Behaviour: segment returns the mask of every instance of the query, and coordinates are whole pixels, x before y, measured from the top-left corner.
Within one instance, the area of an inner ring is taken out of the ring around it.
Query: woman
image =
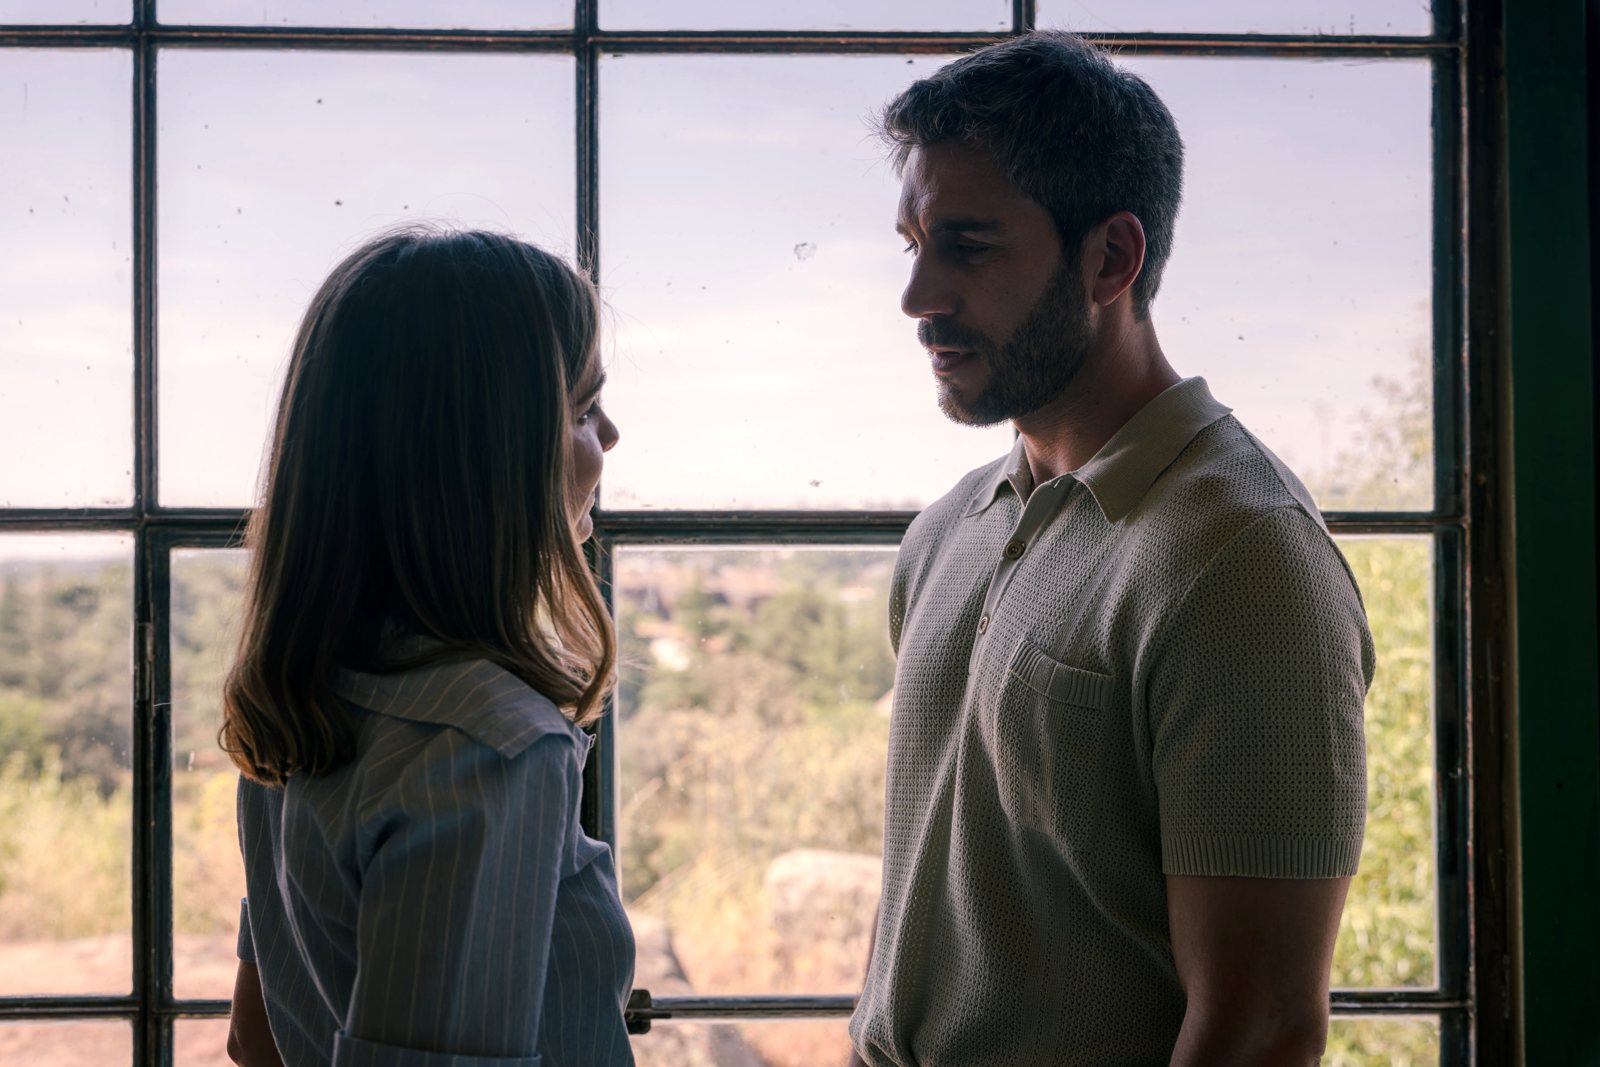
[[[633,1063],[622,1018],[635,952],[608,848],[584,835],[577,822],[582,764],[615,667],[615,633],[581,550],[604,457],[618,433],[600,407],[596,296],[589,282],[550,254],[502,235],[408,231],[377,238],[340,264],[314,298],[296,339],[273,438],[264,496],[247,533],[253,557],[239,656],[226,684],[222,743],[242,772],[237,813],[247,881],[229,1052],[238,1063],[414,1067],[556,1067]]]

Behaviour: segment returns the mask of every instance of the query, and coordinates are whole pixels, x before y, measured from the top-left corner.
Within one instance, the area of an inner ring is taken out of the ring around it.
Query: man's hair
[[[1146,317],[1171,249],[1174,224],[1181,196],[1183,145],[1170,112],[1144,80],[1113,65],[1103,53],[1072,33],[1041,31],[1015,37],[964,56],[910,86],[882,110],[878,130],[891,147],[895,168],[902,169],[912,149],[955,140],[992,155],[1003,173],[1053,216],[1067,256],[1076,255],[1091,228],[1121,210],[1137,215],[1147,236],[1144,266],[1132,289],[1136,315]]]

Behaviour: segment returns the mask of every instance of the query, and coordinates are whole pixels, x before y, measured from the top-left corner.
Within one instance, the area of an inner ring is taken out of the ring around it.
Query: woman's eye
[[[578,423],[583,424],[588,422],[599,415],[601,408],[599,402],[597,401],[581,412],[578,417]]]

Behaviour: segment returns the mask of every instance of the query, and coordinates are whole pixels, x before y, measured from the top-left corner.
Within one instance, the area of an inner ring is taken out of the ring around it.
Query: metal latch
[[[630,994],[626,1004],[624,1015],[627,1032],[631,1035],[646,1034],[650,1032],[653,1018],[668,1018],[668,1013],[657,1013],[654,1009],[650,992],[646,989],[633,989]]]

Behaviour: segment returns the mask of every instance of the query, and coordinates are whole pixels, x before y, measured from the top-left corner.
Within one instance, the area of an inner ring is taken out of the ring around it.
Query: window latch
[[[658,1011],[654,1008],[650,992],[646,989],[633,989],[627,1001],[624,1014],[626,1030],[631,1035],[649,1034],[654,1019],[670,1018],[670,1013]]]

